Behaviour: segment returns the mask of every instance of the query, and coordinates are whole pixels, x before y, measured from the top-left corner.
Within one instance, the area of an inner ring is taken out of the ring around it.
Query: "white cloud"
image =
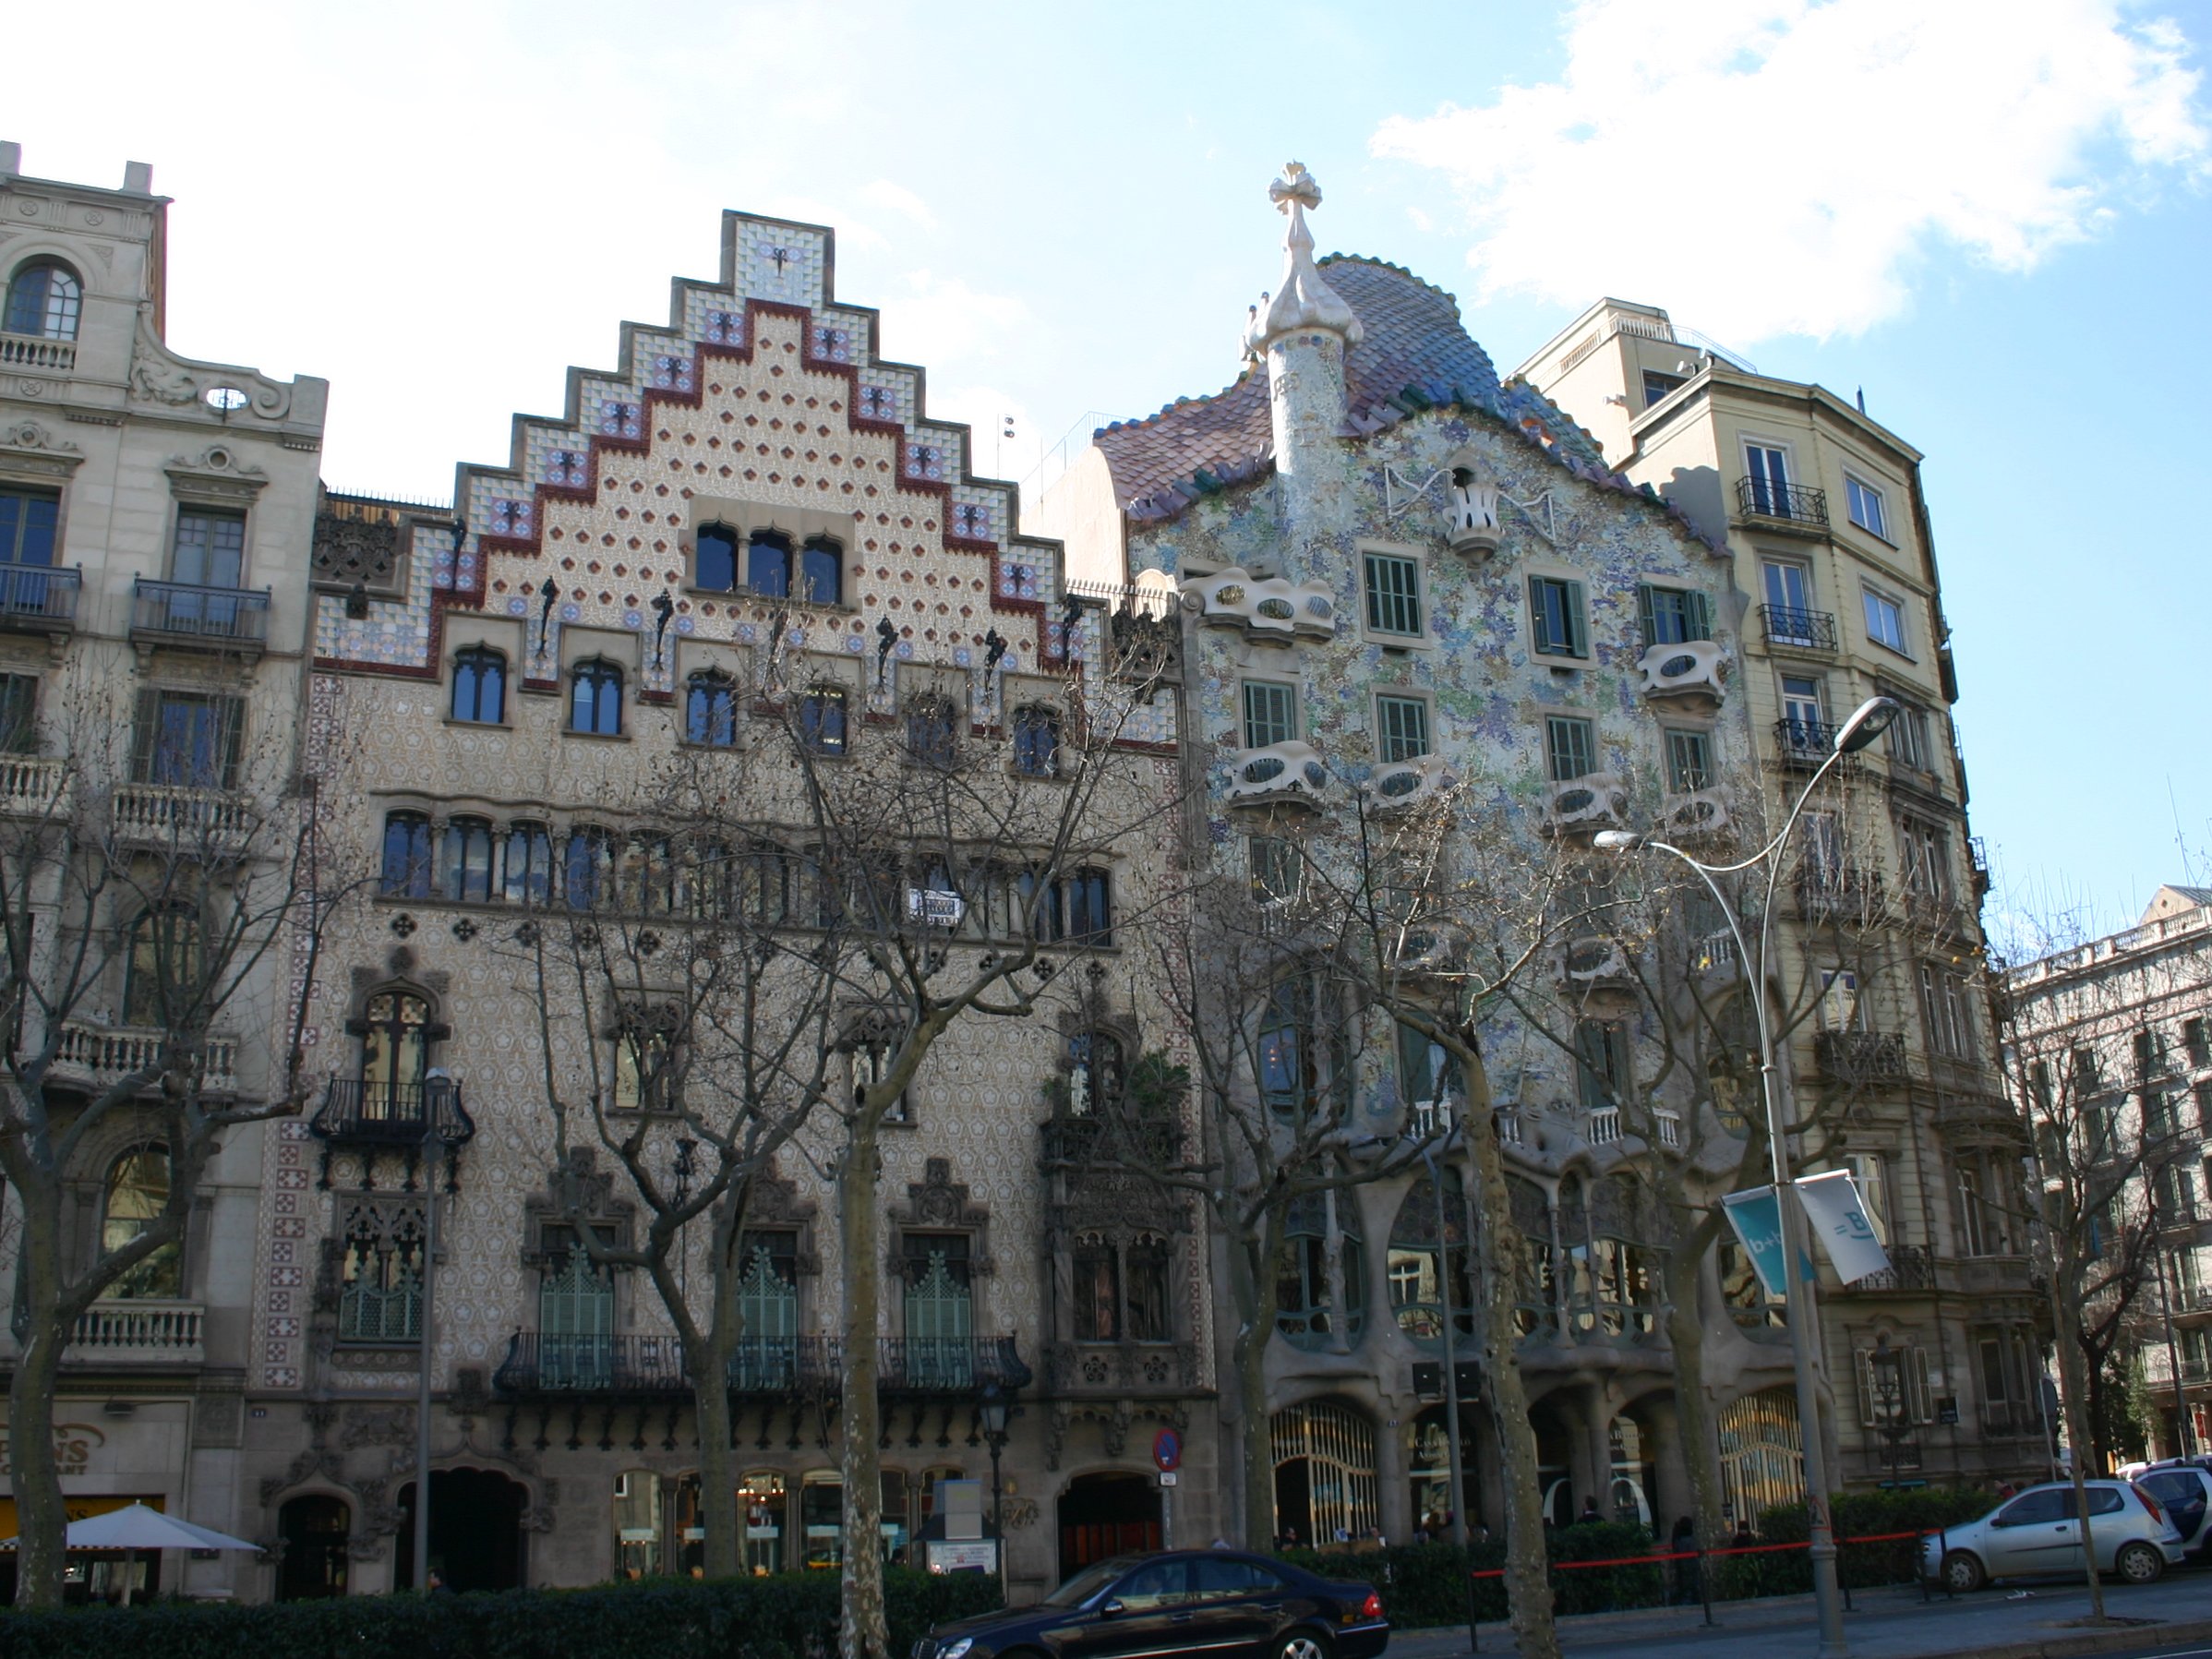
[[[890,180],[878,178],[864,186],[860,194],[872,203],[903,215],[926,229],[936,229],[936,218],[923,198],[911,190]]]
[[[884,299],[880,349],[896,360],[958,370],[976,360],[995,355],[1002,342],[1028,335],[1032,328],[1030,308],[1019,297],[980,291],[956,278],[941,278],[926,269],[907,273],[909,294]]]
[[[1373,152],[1438,168],[1453,177],[1466,199],[1477,238],[1469,257],[1483,297],[1514,291],[1578,306],[1607,294],[1655,302],[1729,339],[1857,332],[1904,309],[1915,265],[1945,245],[1998,270],[2025,273],[2057,248],[2095,234],[2111,212],[2110,199],[2167,172],[2198,174],[2208,148],[2186,42],[2171,23],[2122,24],[2107,0],[1675,0],[1662,10],[1642,0],[1581,0],[1567,21],[1565,66],[1557,81],[1503,89],[1491,105],[1388,119],[1370,140]]]

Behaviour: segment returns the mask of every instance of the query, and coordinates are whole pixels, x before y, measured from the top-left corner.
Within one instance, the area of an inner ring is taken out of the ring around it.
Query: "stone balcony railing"
[[[13,332],[0,332],[0,367],[18,368],[73,371],[77,352],[77,342]]]
[[[158,1028],[102,1026],[85,1022],[66,1022],[48,1076],[53,1082],[93,1091],[104,1089],[133,1075],[158,1072],[169,1033]],[[238,1041],[234,1036],[210,1034],[205,1039],[203,1092],[209,1095],[234,1095],[238,1088],[235,1067]],[[159,1087],[158,1080],[144,1086],[150,1090]]]
[[[1655,644],[1644,652],[1637,664],[1641,693],[1647,699],[1717,707],[1725,699],[1728,658],[1725,647],[1710,640]]]
[[[116,835],[125,841],[222,851],[237,850],[256,828],[251,803],[246,797],[223,790],[167,784],[133,783],[116,788],[114,807]]]
[[[1328,781],[1326,766],[1311,745],[1295,739],[1236,751],[1230,763],[1230,783],[1226,794],[1227,805],[1247,807],[1291,805],[1314,807]]]
[[[67,763],[60,757],[0,755],[0,814],[36,818],[60,815],[66,811]]]
[[[1328,583],[1317,582],[1293,583],[1282,577],[1257,577],[1236,566],[1209,576],[1186,580],[1181,588],[1187,600],[1196,598],[1199,625],[1240,627],[1250,638],[1288,642],[1297,638],[1331,639],[1337,631],[1334,600]]]
[[[179,1365],[201,1364],[204,1359],[203,1332],[205,1311],[201,1304],[162,1300],[117,1299],[100,1301],[78,1318],[71,1341],[63,1354],[64,1364],[103,1365]]]

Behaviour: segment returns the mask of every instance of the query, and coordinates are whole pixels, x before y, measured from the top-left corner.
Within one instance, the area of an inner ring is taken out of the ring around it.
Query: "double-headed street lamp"
[[[1699,873],[1720,908],[1745,967],[1755,1016],[1773,1185],[1783,1237],[1785,1300],[1800,1424],[1809,1521],[1809,1540],[1820,1627],[1819,1659],[1844,1659],[1848,1651],[1845,1634],[1817,1397],[1810,1331],[1811,1290],[1799,1277],[1805,1239],[1803,1217],[1793,1194],[1785,1135],[1796,1124],[1785,1097],[1788,1085],[1778,1067],[1768,1004],[1767,969],[1772,920],[1781,867],[1780,853],[1820,781],[1840,760],[1870,745],[1904,710],[1897,701],[1880,695],[1862,703],[1834,733],[1829,753],[1807,783],[1777,835],[1750,857],[1730,865],[1713,866],[1644,833],[1601,831],[1592,844],[1600,850],[1624,854],[1647,849],[1670,855]],[[1760,920],[1760,949],[1755,959],[1748,951],[1737,912],[1713,878],[1763,864],[1769,868]]]

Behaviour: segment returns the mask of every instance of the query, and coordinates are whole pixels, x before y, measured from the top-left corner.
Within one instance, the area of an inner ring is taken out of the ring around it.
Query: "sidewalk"
[[[1924,1606],[1916,1588],[1855,1591],[1845,1630],[1854,1659],[1934,1659],[1972,1653],[1990,1659],[2062,1659],[2065,1655],[2138,1653],[2195,1641],[2212,1643],[2212,1572],[2178,1569],[2150,1587],[2106,1586],[2108,1616],[2159,1622],[2103,1629],[2069,1628],[2089,1614],[2087,1589],[2079,1582],[2053,1582],[1989,1590],[1948,1600],[1940,1594]],[[1705,1627],[1698,1606],[1583,1616],[1560,1620],[1562,1648],[1581,1659],[1773,1659],[1816,1652],[1818,1625],[1809,1595],[1715,1605],[1715,1628]],[[1464,1626],[1393,1633],[1388,1659],[1456,1659],[1469,1651]],[[1510,1627],[1485,1622],[1479,1629],[1481,1653],[1503,1656],[1513,1653]]]

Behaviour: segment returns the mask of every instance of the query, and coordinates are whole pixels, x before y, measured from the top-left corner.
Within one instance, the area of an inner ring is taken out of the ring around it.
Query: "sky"
[[[335,488],[447,500],[457,463],[506,461],[513,414],[559,414],[568,366],[613,367],[620,319],[666,320],[671,276],[715,277],[724,207],[835,225],[839,298],[881,308],[884,352],[928,367],[931,412],[973,422],[980,464],[1034,486],[1102,418],[1128,418],[1232,379],[1244,309],[1277,276],[1280,228],[1264,186],[1293,157],[1320,180],[1319,245],[1392,259],[1460,295],[1470,331],[1509,369],[1601,295],[1650,302],[1773,373],[1865,395],[1870,414],[1921,450],[1958,669],[1973,824],[1995,863],[2000,939],[2067,938],[2129,924],[2161,881],[2212,883],[2212,772],[2206,766],[2207,575],[2195,477],[2211,438],[2212,332],[2201,314],[2212,249],[2212,0],[1606,0],[1311,5],[754,3],[390,0],[370,7],[231,4],[220,15],[127,0],[101,8],[98,75],[10,76],[0,120],[32,176],[117,185],[126,159],[149,162],[171,208],[169,343],[184,354],[332,381],[323,476]],[[79,16],[50,6],[10,26],[21,62],[87,62]]]

